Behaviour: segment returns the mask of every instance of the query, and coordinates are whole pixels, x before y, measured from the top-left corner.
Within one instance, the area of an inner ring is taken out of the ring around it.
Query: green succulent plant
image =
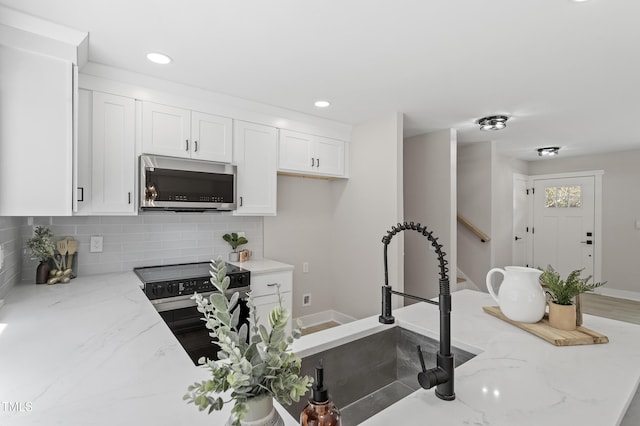
[[[186,402],[195,404],[201,411],[207,409],[211,412],[222,408],[224,404],[234,401],[234,405],[231,411],[235,419],[233,424],[239,426],[248,409],[246,404],[249,399],[263,395],[271,395],[280,403],[289,405],[304,395],[313,382],[311,377],[300,375],[301,359],[291,352],[289,346],[301,333],[299,323],[294,329],[292,335],[286,336],[286,330],[289,313],[283,308],[278,289],[279,304],[270,311],[269,318],[270,331],[263,325],[258,325],[258,319],[252,296],[249,294],[248,306],[250,310],[251,326],[239,323],[239,309],[234,309],[238,303],[239,293],[235,293],[229,300],[224,295],[229,285],[229,279],[226,275],[225,263],[219,256],[212,264],[211,281],[218,291],[207,298],[197,293],[193,297],[197,303],[199,312],[203,314],[210,336],[216,338],[220,347],[218,354],[219,361],[210,360],[203,357],[197,362],[211,371],[211,379],[191,384],[183,398]],[[225,401],[220,394],[230,390],[231,400]]]
[[[593,277],[579,278],[583,269],[573,270],[567,277],[566,281],[562,280],[559,273],[555,271],[551,265],[548,265],[547,269],[543,271],[539,279],[541,284],[546,287],[545,292],[550,295],[553,302],[562,305],[571,305],[573,298],[582,293],[592,291],[596,288],[606,284],[607,281],[589,284],[588,281]]]
[[[237,233],[233,232],[235,233],[230,233],[224,234],[222,238],[228,243],[231,245],[233,251],[235,252],[238,246],[248,243],[248,240],[243,236],[239,237]]]
[[[36,258],[41,262],[45,262],[54,256],[55,245],[53,241],[54,235],[50,229],[42,226],[37,226],[34,231],[34,236],[27,240],[26,245],[30,249],[32,256]]]

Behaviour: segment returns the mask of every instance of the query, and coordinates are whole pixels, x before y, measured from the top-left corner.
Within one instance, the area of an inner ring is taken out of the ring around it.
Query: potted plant
[[[270,312],[269,319],[270,331],[263,325],[259,325],[253,298],[249,295],[248,306],[250,310],[251,326],[245,324],[239,325],[239,310],[235,310],[240,294],[235,292],[229,300],[224,296],[229,284],[224,261],[219,256],[212,264],[212,277],[211,281],[218,291],[206,299],[199,294],[193,296],[204,319],[212,337],[216,338],[220,349],[217,361],[200,358],[199,363],[211,371],[211,379],[190,385],[184,399],[189,403],[193,403],[201,410],[220,410],[225,403],[234,402],[230,418],[227,424],[241,425],[244,420],[253,422],[260,420],[260,424],[282,424],[282,420],[273,406],[273,398],[283,404],[291,404],[305,394],[313,381],[310,377],[300,375],[301,360],[290,351],[289,346],[300,334],[300,326],[295,327],[292,335],[286,336],[285,331],[289,315],[288,311],[282,307],[281,303]],[[221,394],[230,391],[230,400],[225,400]]]
[[[243,245],[248,243],[248,239],[243,236],[239,236],[234,232],[232,233],[228,233],[223,235],[222,239],[231,245],[232,251],[229,255],[229,261],[239,261],[239,255],[237,251],[238,246]]]
[[[53,258],[55,246],[53,240],[54,235],[48,228],[41,226],[37,226],[34,231],[34,236],[27,240],[26,244],[31,251],[32,256],[40,261],[36,273],[36,284],[41,284],[46,283],[48,278],[50,269],[49,260]]]
[[[549,304],[549,322],[552,327],[564,330],[572,330],[576,328],[576,306],[572,301],[579,295],[585,292],[592,291],[596,288],[606,284],[606,282],[590,283],[587,282],[593,277],[579,278],[583,269],[573,270],[567,277],[565,281],[562,280],[559,273],[555,271],[551,265],[548,265],[547,270],[540,275],[540,280],[551,300]]]

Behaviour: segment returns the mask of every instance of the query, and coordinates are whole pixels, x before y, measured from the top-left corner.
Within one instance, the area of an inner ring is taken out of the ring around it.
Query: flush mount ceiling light
[[[508,117],[503,115],[496,115],[494,116],[490,116],[482,118],[476,121],[479,126],[480,126],[480,130],[487,131],[494,131],[504,129],[506,126],[506,122],[508,119]]]
[[[545,147],[543,148],[538,148],[537,151],[539,156],[554,156],[558,155],[560,147]]]
[[[168,64],[172,62],[172,59],[168,56],[164,54],[156,52],[151,52],[146,55],[146,56],[148,60],[154,63],[164,65]]]
[[[323,100],[319,100],[314,103],[315,106],[319,108],[325,108],[330,106],[331,105],[329,101]]]

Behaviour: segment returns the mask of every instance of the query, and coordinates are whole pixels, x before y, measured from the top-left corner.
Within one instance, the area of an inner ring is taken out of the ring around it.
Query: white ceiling
[[[172,0],[0,0],[2,5],[90,33],[89,60],[95,62],[351,124],[362,123],[396,110],[405,113],[404,137],[444,128],[456,128],[459,142],[497,141],[498,151],[522,159],[536,159],[536,147],[559,145],[564,156],[640,148],[640,139],[634,125],[640,117],[640,0],[592,0],[581,4],[566,0]],[[505,131],[481,133],[473,122],[480,117],[500,113],[511,117]],[[149,51],[166,52],[175,62],[163,67],[149,63],[144,56]],[[329,99],[333,105],[324,111],[312,106],[316,99]]]

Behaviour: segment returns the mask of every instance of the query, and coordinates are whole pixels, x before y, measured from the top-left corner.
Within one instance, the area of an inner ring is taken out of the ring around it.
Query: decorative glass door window
[[[579,184],[575,186],[559,186],[545,187],[545,208],[578,208],[582,207],[582,188]]]

